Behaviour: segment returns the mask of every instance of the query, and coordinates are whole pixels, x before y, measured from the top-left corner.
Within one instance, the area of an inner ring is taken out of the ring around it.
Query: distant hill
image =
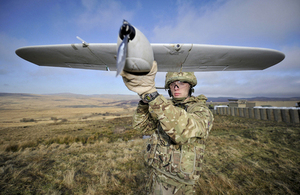
[[[126,95],[122,94],[124,95],[120,94],[96,94],[94,95],[87,95],[90,97],[103,98],[107,99],[120,100],[138,100],[140,99],[138,95]]]
[[[1,93],[0,91],[0,97],[9,96],[21,96],[19,97],[23,96],[26,97],[24,96],[29,97],[33,97],[40,96],[35,94],[20,93]]]
[[[227,97],[208,97],[208,102],[228,102],[228,99],[235,99],[251,101],[300,101],[300,97],[281,98],[265,97],[259,97],[247,98],[243,98]]]
[[[50,96],[70,97],[79,98],[90,98],[90,97],[94,98],[98,98],[109,99],[119,101],[128,101],[135,100],[132,102],[139,102],[136,100],[139,100],[139,96],[137,95],[114,94],[99,94],[87,95],[68,93],[59,93],[55,94],[45,94],[43,95]],[[267,97],[261,97],[245,98],[225,97],[208,97],[208,102],[228,102],[228,99],[238,99],[252,101],[300,101],[300,97],[281,98]],[[44,96],[42,95],[35,94],[19,93],[1,93],[0,91],[0,97],[9,96],[29,97]]]
[[[207,103],[208,102],[228,102],[228,99],[235,99],[232,97],[208,97]]]
[[[96,98],[108,99],[117,100],[132,100],[139,99],[139,97],[138,95],[134,95],[116,94],[102,94],[84,95],[80,94],[66,93],[57,93],[55,94],[45,94],[47,95],[51,95],[65,97],[83,98],[87,98],[91,97]]]
[[[284,98],[280,98],[264,97],[255,97],[251,98],[240,98],[243,99],[250,101],[300,101],[300,97],[296,97]]]

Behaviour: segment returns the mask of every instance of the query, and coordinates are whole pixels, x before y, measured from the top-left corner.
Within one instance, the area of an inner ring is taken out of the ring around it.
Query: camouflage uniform
[[[190,97],[181,101],[167,100],[164,96],[160,95],[147,104],[140,102],[133,118],[133,127],[146,133],[150,131],[155,131],[150,138],[146,146],[145,157],[146,163],[153,168],[148,184],[153,194],[194,194],[194,186],[199,178],[202,165],[205,146],[205,141],[212,127],[213,120],[213,116],[209,109],[205,105],[207,98],[203,95],[196,97]]]

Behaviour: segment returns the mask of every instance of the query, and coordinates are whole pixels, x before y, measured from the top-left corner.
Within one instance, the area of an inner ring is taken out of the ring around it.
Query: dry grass
[[[300,181],[300,147],[299,143],[300,135],[300,126],[289,124],[255,120],[236,117],[221,116],[217,116],[214,129],[208,140],[205,166],[200,183],[202,194],[296,194],[300,194],[300,188],[299,183]]]
[[[126,117],[111,120],[78,122],[79,130],[77,126],[71,122],[66,124],[48,125],[38,125],[25,128],[31,136],[27,136],[20,127],[6,129],[10,134],[1,135],[0,168],[0,188],[1,194],[144,194],[144,185],[147,178],[148,169],[143,165],[142,153],[144,140],[140,139],[141,135],[130,128],[131,119]],[[300,170],[299,147],[300,129],[299,125],[292,125],[224,116],[216,116],[215,125],[208,140],[203,173],[199,183],[201,194],[299,194]],[[11,139],[17,137],[9,147],[5,143],[5,139]],[[125,129],[123,132],[116,131],[121,125]],[[45,132],[53,131],[51,135],[45,136]],[[30,133],[32,130],[36,133],[35,137]],[[40,140],[34,143],[34,139]],[[121,141],[125,139],[130,141]]]
[[[44,124],[26,127],[25,129],[22,127],[6,128],[1,131],[0,160],[0,188],[1,194],[113,194],[122,191],[123,194],[142,194],[143,188],[140,182],[144,183],[147,170],[143,165],[141,157],[141,151],[144,140],[140,139],[141,134],[131,129],[131,117],[120,118],[108,120],[78,122],[77,125],[71,122],[60,124]],[[122,124],[124,131],[120,132],[114,133]]]
[[[31,125],[21,124],[21,122],[12,127],[0,127],[0,194],[127,194],[145,194],[144,187],[149,171],[144,165],[142,156],[144,141],[141,133],[132,129],[131,122],[131,117],[121,117],[112,119],[75,120],[59,121],[46,124],[38,122]],[[205,155],[205,162],[202,175],[199,181],[198,194],[300,194],[300,147],[299,143],[300,137],[300,125],[280,123],[235,117],[225,116],[216,116],[213,129],[207,141],[207,147]]]

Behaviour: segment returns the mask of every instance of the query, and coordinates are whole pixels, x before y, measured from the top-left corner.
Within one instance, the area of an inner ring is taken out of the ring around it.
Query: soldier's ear
[[[189,96],[193,95],[191,94],[194,93],[194,89],[192,88],[190,88],[189,92]]]
[[[172,97],[172,94],[170,88],[168,91],[169,96]]]

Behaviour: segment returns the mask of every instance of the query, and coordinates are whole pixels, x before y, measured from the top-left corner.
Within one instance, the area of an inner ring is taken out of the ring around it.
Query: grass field
[[[142,134],[132,129],[131,120],[132,111],[123,113],[124,109],[114,108],[114,112],[107,110],[109,116],[102,116],[92,117],[89,110],[82,111],[82,115],[89,116],[84,121],[80,115],[70,115],[63,120],[54,120],[57,113],[52,112],[52,119],[48,119],[43,122],[29,114],[35,121],[23,122],[19,120],[22,116],[15,120],[5,119],[0,128],[0,194],[144,194],[144,187],[148,174],[148,168],[144,166],[142,155],[145,141]],[[215,116],[215,123],[207,142],[204,168],[199,183],[198,194],[300,194],[300,125],[273,122],[227,116]],[[13,121],[6,126],[4,121]],[[84,108],[74,108],[70,111]],[[126,107],[129,111],[132,107]],[[60,109],[59,113],[63,114]]]

